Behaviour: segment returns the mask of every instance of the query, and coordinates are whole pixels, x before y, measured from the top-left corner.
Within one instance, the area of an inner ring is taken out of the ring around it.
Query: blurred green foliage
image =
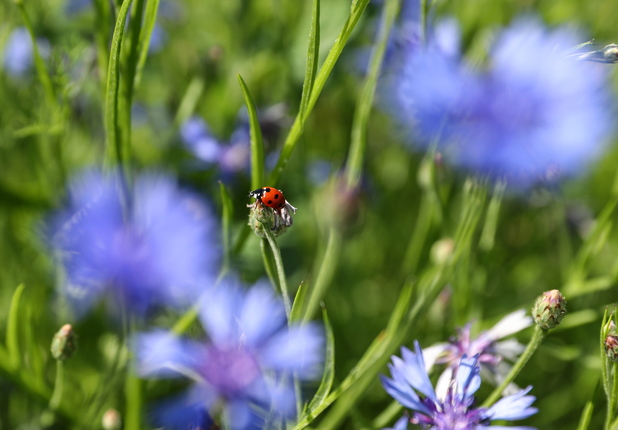
[[[0,70],[0,331],[6,328],[10,300],[18,284],[24,284],[19,327],[22,359],[29,372],[43,377],[47,388],[52,386],[54,370],[48,344],[63,323],[72,323],[79,338],[79,350],[65,365],[65,396],[98,428],[103,411],[112,406],[122,411],[122,379],[114,369],[115,354],[127,354],[119,345],[119,330],[101,309],[79,321],[69,320],[54,287],[61,281],[45,242],[45,217],[64,200],[66,180],[84,166],[101,165],[105,151],[103,116],[106,66],[101,64],[100,38],[111,34],[113,23],[100,20],[90,2],[79,12],[69,13],[65,0],[23,2],[38,38],[48,39],[51,49],[44,58],[58,96],[55,101],[48,99],[34,69],[19,78]],[[387,324],[404,282],[421,273],[402,269],[419,210],[422,191],[417,178],[423,154],[412,154],[401,145],[399,131],[375,108],[369,123],[362,191],[344,204],[331,195],[333,184],[346,160],[355,105],[363,79],[358,58],[368,53],[375,38],[379,7],[371,3],[333,72],[304,129],[304,133],[278,185],[299,210],[293,228],[279,240],[290,287],[314,283],[334,219],[342,240],[333,279],[323,300],[334,328],[336,355],[335,383],[341,381]],[[162,2],[158,22],[166,35],[162,50],[149,55],[135,98],[131,140],[134,167],[138,169],[156,168],[175,172],[184,184],[207,196],[221,214],[217,169],[196,167],[196,162],[180,143],[179,124],[193,113],[204,118],[221,139],[229,137],[244,101],[235,75],[242,75],[259,110],[283,102],[287,115],[274,130],[264,130],[266,157],[278,152],[300,104],[312,3],[292,0],[188,0],[181,2]],[[481,228],[474,234],[474,247],[443,293],[406,336],[407,344],[417,338],[423,346],[448,339],[458,326],[475,319],[475,330],[486,329],[503,315],[518,308],[530,308],[536,296],[546,290],[564,287],[597,216],[614,196],[618,152],[615,145],[586,178],[565,183],[559,190],[538,189],[526,196],[506,196],[499,211],[494,247],[486,251],[477,247]],[[616,302],[618,235],[611,227],[617,215],[609,214],[605,241],[589,256],[581,280],[603,280],[596,290],[590,282],[564,290],[570,310],[562,326],[551,334],[516,381],[521,387],[532,383],[540,412],[525,423],[541,429],[575,428],[587,400],[595,401],[591,428],[600,428],[604,415],[597,336],[604,307]],[[455,16],[461,24],[469,57],[482,59],[494,31],[517,15],[539,13],[549,25],[575,24],[602,45],[617,41],[616,0],[509,1],[471,0],[464,2],[438,2],[435,13]],[[416,268],[429,266],[432,243],[453,236],[461,206],[464,177],[440,164],[436,173],[443,219],[431,222]],[[38,429],[45,404],[0,372],[0,429]],[[350,429],[371,428],[373,420],[390,403],[376,378],[339,426]],[[350,0],[322,1],[320,64],[349,14]],[[246,224],[250,174],[224,179],[233,203],[232,243],[237,245]],[[251,236],[230,263],[249,283],[265,275],[257,237]],[[18,8],[11,0],[0,3],[0,52],[13,29],[24,25]],[[178,388],[174,383],[147,383],[147,399]],[[327,161],[331,172],[313,183],[309,172],[316,161]],[[154,324],[171,327],[178,315],[161,315]],[[517,337],[525,342],[531,334],[528,330]]]

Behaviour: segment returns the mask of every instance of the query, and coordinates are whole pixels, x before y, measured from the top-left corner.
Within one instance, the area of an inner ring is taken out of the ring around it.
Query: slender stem
[[[132,363],[129,367],[125,383],[125,408],[124,426],[125,430],[141,429],[142,425],[141,421],[142,417],[143,395],[142,390],[142,380],[138,377]],[[125,333],[125,337],[124,342],[126,343],[129,338],[128,335],[135,331],[135,320],[131,318],[128,325],[128,333]]]
[[[357,103],[352,127],[351,144],[345,170],[347,186],[352,189],[359,185],[367,143],[367,127],[373,103],[375,93],[388,40],[390,36],[391,30],[400,7],[399,0],[390,0],[387,1],[382,14],[380,26],[380,32],[377,38],[377,42],[370,61],[370,68]]]
[[[590,422],[594,408],[594,404],[591,401],[587,402],[581,415],[579,424],[578,425],[577,430],[586,430],[589,428]]]
[[[289,321],[291,313],[291,305],[285,273],[280,251],[273,234],[268,228],[264,228],[263,230],[270,245],[275,262],[280,286],[287,317]]]
[[[328,240],[315,283],[314,287],[311,290],[304,314],[303,320],[307,321],[311,318],[317,310],[321,299],[324,295],[325,291],[330,284],[336,269],[339,259],[341,244],[341,235],[335,228],[331,228],[329,232]]]
[[[612,363],[613,374],[614,378],[612,382],[612,392],[607,409],[609,413],[610,420],[614,418],[616,410],[616,399],[618,399],[618,370],[616,367],[616,363]]]
[[[516,377],[524,367],[547,335],[548,330],[541,329],[540,327],[535,325],[534,333],[523,354],[522,354],[509,373],[502,382],[491,394],[486,400],[483,405],[483,407],[489,407],[495,403],[499,399],[506,388]]]
[[[60,406],[63,392],[64,378],[64,362],[60,360],[56,360],[56,373],[54,389],[49,404],[49,409],[52,411],[56,411],[58,408]]]

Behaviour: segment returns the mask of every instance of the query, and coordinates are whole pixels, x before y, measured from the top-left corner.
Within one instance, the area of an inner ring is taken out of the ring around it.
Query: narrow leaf
[[[241,89],[243,93],[249,117],[251,141],[251,151],[252,189],[257,189],[264,186],[264,150],[261,131],[255,106],[249,90],[239,73],[237,76]]]
[[[107,77],[105,109],[105,119],[106,141],[107,148],[106,157],[106,163],[111,166],[117,163],[122,165],[128,157],[129,152],[127,143],[123,143],[119,129],[119,116],[118,112],[119,100],[120,66],[122,42],[124,34],[124,28],[127,16],[132,0],[125,0],[119,10],[112,38]]]
[[[294,301],[292,305],[292,310],[290,316],[290,322],[299,321],[302,319],[303,312],[304,306],[305,308],[306,294],[308,289],[308,285],[306,283],[302,282],[299,287],[296,293]]]
[[[315,395],[309,405],[305,414],[308,417],[312,416],[313,412],[322,406],[330,392],[333,384],[334,378],[335,353],[334,342],[334,334],[327,313],[326,309],[323,309],[323,318],[326,335],[326,341],[325,360],[323,377],[319,387]]]
[[[306,113],[315,79],[317,71],[318,63],[320,40],[320,0],[314,0],[313,5],[312,20],[310,29],[307,56],[306,68],[301,99],[299,115],[303,123],[306,119]]]
[[[143,25],[139,40],[139,51],[140,49],[135,76],[135,87],[138,86],[141,79],[142,71],[146,62],[149,50],[151,38],[156,22],[159,4],[159,0],[148,0],[145,11]]]
[[[361,93],[356,105],[352,129],[350,149],[345,171],[348,187],[353,188],[359,185],[364,159],[367,141],[368,124],[373,104],[375,93],[388,40],[390,36],[392,27],[394,23],[400,7],[399,0],[388,0],[384,6],[379,28],[380,28],[375,47],[372,53],[368,73],[365,79]]]
[[[7,323],[6,340],[7,349],[11,365],[16,368],[19,366],[20,359],[19,340],[19,306],[23,291],[25,287],[24,284],[20,284],[16,289],[12,297],[8,321]]]
[[[233,206],[230,194],[222,182],[219,181],[222,204],[222,234],[223,256],[223,267],[222,271],[226,271],[229,267],[230,261],[231,243],[231,225],[233,213]]]
[[[326,58],[316,77],[303,118],[299,113],[296,118],[283,146],[278,162],[270,176],[268,183],[272,186],[276,186],[302,133],[304,125],[305,119],[310,113],[316,102],[326,82],[345,46],[352,32],[370,0],[358,0],[352,9],[351,15],[349,17]]]
[[[585,406],[583,411],[582,412],[579,423],[577,429],[578,430],[587,430],[589,427],[592,415],[594,408],[594,404],[590,401],[588,401]]]

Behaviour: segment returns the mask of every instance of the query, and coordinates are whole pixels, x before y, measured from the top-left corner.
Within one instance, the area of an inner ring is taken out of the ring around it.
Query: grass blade
[[[13,368],[18,368],[20,360],[19,335],[19,310],[20,302],[24,288],[25,288],[24,284],[20,284],[16,289],[12,297],[6,332],[6,344],[10,362]]]
[[[318,63],[320,40],[320,0],[314,0],[313,5],[311,29],[310,27],[306,68],[300,107],[299,116],[304,123],[309,102],[317,71]]]
[[[290,316],[290,322],[299,321],[302,319],[303,311],[305,304],[306,298],[306,294],[308,289],[308,285],[303,282],[300,285],[296,293],[295,298],[292,305],[292,310]]]
[[[105,109],[105,120],[106,142],[107,149],[106,154],[106,165],[111,166],[118,164],[122,166],[129,157],[129,153],[128,142],[123,142],[120,131],[119,116],[119,98],[120,76],[120,67],[122,43],[125,23],[132,0],[125,0],[119,10],[112,38],[107,77]]]
[[[229,269],[231,248],[231,227],[233,212],[233,205],[230,194],[222,182],[219,180],[220,191],[222,203],[222,234],[223,256],[223,262],[222,273],[225,273]]]
[[[377,42],[370,61],[370,67],[369,72],[365,80],[361,94],[356,106],[352,129],[351,141],[351,145],[346,167],[346,174],[347,184],[349,188],[355,188],[358,184],[360,180],[366,146],[367,140],[367,127],[372,107],[378,80],[388,40],[394,23],[400,7],[400,0],[390,0],[385,3],[380,25],[380,31],[377,38]]]
[[[358,0],[344,26],[327,56],[317,75],[304,113],[304,117],[297,115],[290,131],[283,146],[279,159],[274,169],[269,178],[268,182],[270,186],[276,186],[302,133],[306,117],[310,114],[326,82],[345,46],[353,30],[360,19],[369,1],[370,0]]]
[[[326,341],[325,360],[323,377],[319,387],[308,407],[305,413],[305,417],[311,417],[314,411],[320,408],[327,398],[333,385],[334,377],[335,354],[333,330],[328,317],[326,309],[323,309],[323,318],[326,336]]]
[[[159,0],[148,0],[145,11],[143,24],[139,39],[139,53],[135,73],[134,84],[137,88],[141,79],[142,72],[145,65],[149,50],[151,38],[156,22],[159,4]]]
[[[251,145],[251,179],[252,189],[257,189],[264,186],[264,150],[261,131],[255,106],[249,90],[239,73],[237,76],[241,89],[243,93],[248,113],[250,125]]]

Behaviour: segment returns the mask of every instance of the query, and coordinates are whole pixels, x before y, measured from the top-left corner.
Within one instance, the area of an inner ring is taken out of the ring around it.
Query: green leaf
[[[594,409],[594,405],[592,401],[588,401],[585,406],[583,411],[582,412],[579,423],[577,429],[578,430],[587,430],[589,427],[592,415]]]
[[[329,394],[333,384],[334,378],[335,352],[334,343],[334,334],[327,313],[326,309],[323,309],[323,316],[326,338],[325,360],[323,377],[317,391],[305,412],[303,415],[303,419],[311,420],[315,411],[322,408]]]
[[[249,117],[250,126],[251,142],[252,189],[257,189],[264,186],[264,150],[261,131],[259,123],[256,109],[248,88],[245,83],[240,74],[237,75],[241,89],[243,93]]]
[[[231,242],[231,227],[233,212],[233,204],[229,193],[223,183],[219,180],[220,191],[222,203],[222,234],[223,256],[224,259],[222,272],[226,271],[229,267],[230,262]]]
[[[305,120],[313,108],[323,88],[346,44],[353,30],[360,19],[369,1],[370,0],[358,0],[352,9],[351,13],[324,62],[317,75],[303,116],[297,115],[290,131],[283,146],[278,162],[270,176],[268,182],[270,186],[276,186],[302,133],[304,126]]]
[[[112,38],[107,77],[105,109],[105,125],[107,150],[106,155],[106,162],[108,166],[112,166],[117,163],[122,166],[128,158],[129,153],[128,142],[123,142],[120,131],[119,116],[119,97],[120,75],[120,67],[122,43],[125,23],[132,0],[124,0],[118,14]]]
[[[139,54],[135,74],[135,87],[137,87],[141,79],[142,72],[145,65],[149,50],[151,38],[156,22],[159,4],[159,0],[148,0],[146,6],[142,28],[139,39]]]
[[[360,180],[366,147],[367,139],[367,129],[376,89],[387,44],[394,23],[400,7],[400,0],[388,0],[384,7],[379,27],[380,29],[371,58],[369,72],[366,77],[359,99],[357,102],[352,127],[351,142],[348,159],[346,165],[345,171],[348,187],[353,188],[357,186]]]
[[[299,287],[296,293],[294,301],[292,305],[292,310],[290,316],[290,322],[299,321],[302,319],[303,311],[305,304],[306,294],[308,289],[308,285],[306,283],[302,282]]]
[[[6,345],[11,365],[16,369],[20,363],[19,332],[19,316],[20,318],[19,310],[20,302],[25,285],[21,283],[16,289],[12,297],[6,332]]]
[[[320,41],[320,0],[314,0],[313,2],[312,21],[310,29],[307,56],[307,61],[300,106],[299,117],[303,120],[303,125],[306,118],[306,114],[317,71]]]

